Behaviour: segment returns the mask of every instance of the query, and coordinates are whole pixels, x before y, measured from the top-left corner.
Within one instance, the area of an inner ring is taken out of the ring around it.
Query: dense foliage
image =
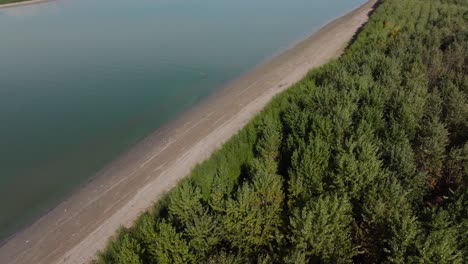
[[[467,263],[468,255],[468,78],[468,0],[383,0],[353,44],[342,58],[310,73],[304,80],[274,99],[266,109],[208,160],[196,168],[191,176],[176,188],[150,213],[146,213],[132,229],[122,231],[99,258],[98,263],[407,263]]]

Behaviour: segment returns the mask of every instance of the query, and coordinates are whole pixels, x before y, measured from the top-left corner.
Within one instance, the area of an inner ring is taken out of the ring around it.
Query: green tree
[[[416,157],[410,142],[405,133],[398,124],[393,124],[391,128],[386,131],[383,141],[382,148],[384,165],[389,171],[392,177],[399,180],[400,184],[408,191],[407,196],[410,201],[415,204],[420,204],[424,196],[426,196],[429,188],[425,174],[417,170]]]
[[[140,255],[143,254],[143,250],[141,246],[136,239],[132,238],[130,234],[124,233],[119,236],[117,240],[112,242],[107,253],[99,258],[98,263],[104,263],[127,264],[143,264],[142,260],[140,259]]]
[[[432,213],[432,219],[427,227],[428,231],[426,235],[419,242],[417,247],[419,255],[413,259],[414,262],[421,263],[463,263],[463,254],[459,247],[459,231],[456,225],[451,220],[449,214],[446,210],[437,210]]]
[[[218,253],[212,255],[207,259],[206,263],[209,264],[242,264],[246,263],[246,259],[241,256],[237,255],[233,253],[227,253],[223,250]]]
[[[332,176],[332,182],[333,188],[342,193],[347,193],[351,199],[359,199],[361,196],[363,191],[374,181],[384,175],[384,172],[381,167],[382,163],[378,156],[378,149],[373,142],[373,134],[368,130],[367,132],[359,132],[361,134],[349,139],[345,142],[342,150],[339,150],[334,159],[334,163],[335,171]]]
[[[281,125],[277,122],[272,119],[269,119],[259,128],[260,132],[260,137],[255,147],[258,154],[257,156],[264,160],[271,161],[275,161],[280,154],[280,148],[282,140]]]
[[[212,215],[206,210],[202,213],[197,215],[192,216],[191,220],[187,225],[185,229],[185,233],[189,240],[188,246],[195,252],[199,259],[204,259],[211,250],[219,243],[222,238],[221,229],[220,224],[218,218]]]
[[[468,185],[468,141],[460,148],[453,148],[448,155],[444,170],[445,171],[444,176],[444,180],[447,186],[455,190],[459,188],[466,188]]]
[[[443,108],[442,114],[444,122],[447,124],[447,128],[450,134],[451,141],[456,144],[460,144],[468,139],[468,102],[467,95],[461,91],[459,89],[455,84],[451,82],[445,81],[442,85],[441,92],[441,96],[443,100],[442,106]]]
[[[196,187],[190,181],[186,181],[170,195],[169,200],[169,205],[168,207],[170,215],[179,221],[182,225],[186,225],[187,223],[191,221],[191,218],[201,213],[203,209],[201,202],[202,196],[200,188]]]
[[[320,195],[324,190],[324,181],[327,175],[328,168],[328,164],[330,157],[330,145],[319,136],[316,136],[310,139],[310,144],[306,146],[300,145],[294,152],[291,158],[291,164],[289,172],[290,181],[289,182],[289,201],[290,205],[298,203],[303,203],[311,197]]]
[[[415,152],[417,156],[417,161],[421,170],[427,173],[429,177],[428,179],[430,184],[434,186],[438,183],[442,175],[443,162],[446,155],[446,148],[449,141],[448,136],[448,132],[444,125],[439,118],[441,111],[441,102],[440,98],[437,94],[433,94],[428,102],[425,116],[423,119],[420,130],[416,139],[416,148]]]
[[[366,263],[375,263],[387,261],[394,263],[402,263],[409,254],[414,246],[414,240],[418,236],[419,226],[410,203],[407,198],[409,192],[404,190],[397,180],[383,180],[374,185],[366,194],[363,199],[361,207],[358,211],[362,217],[362,221],[359,225],[362,233],[356,239],[361,241],[363,255],[359,257]]]
[[[154,259],[156,255],[156,237],[157,237],[155,228],[156,224],[155,218],[149,213],[146,213],[142,216],[141,216],[133,232],[135,239],[140,242],[141,246],[143,250],[144,254],[143,263],[155,263]]]
[[[181,234],[176,231],[174,227],[169,223],[163,221],[157,225],[155,259],[157,263],[167,264],[172,263],[176,264],[191,263],[195,263],[195,257],[190,251],[186,241],[183,239]]]
[[[236,194],[236,199],[231,199],[227,202],[226,213],[224,220],[224,227],[226,231],[226,237],[233,247],[244,253],[249,254],[263,250],[271,250],[274,243],[279,243],[282,236],[279,229],[282,224],[281,215],[284,197],[282,189],[282,180],[280,176],[261,173],[254,176],[251,184],[245,183]]]
[[[357,255],[358,251],[352,242],[352,236],[351,234],[353,221],[351,204],[346,196],[342,197],[335,196],[320,196],[318,200],[312,201],[302,210],[296,210],[290,218],[290,241],[292,248],[285,262],[304,263],[309,263],[313,261],[317,261],[321,263],[351,263],[353,256]]]

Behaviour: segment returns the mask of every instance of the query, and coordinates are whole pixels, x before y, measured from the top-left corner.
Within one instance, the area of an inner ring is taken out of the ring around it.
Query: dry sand
[[[320,66],[339,56],[358,29],[367,21],[368,15],[378,0],[371,0],[361,7],[330,23],[312,36],[265,64],[256,68],[237,80],[229,84],[223,89],[170,124],[157,131],[100,172],[93,180],[36,222],[13,237],[0,248],[0,263],[48,264],[53,263],[86,263],[92,260],[98,250],[104,249],[108,241],[120,226],[131,226],[137,217],[186,176],[195,165],[206,159],[227,140],[236,133],[260,111],[277,94],[303,78],[310,69]]]

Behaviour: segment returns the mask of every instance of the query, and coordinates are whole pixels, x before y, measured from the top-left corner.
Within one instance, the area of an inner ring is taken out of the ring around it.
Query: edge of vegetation
[[[341,58],[311,72],[301,81],[273,99],[269,105],[206,161],[200,164],[150,211],[142,215],[132,228],[121,230],[98,257],[97,263],[428,263],[467,263],[468,253],[468,78],[466,74],[468,70],[468,2],[461,0],[383,0],[356,39]]]

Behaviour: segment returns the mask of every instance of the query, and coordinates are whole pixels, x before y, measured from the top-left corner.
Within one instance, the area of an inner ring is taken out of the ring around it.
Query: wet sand
[[[174,121],[158,130],[103,169],[88,183],[55,208],[28,227],[16,234],[0,247],[0,263],[45,263],[88,263],[94,258],[97,251],[104,249],[108,241],[120,226],[130,227],[141,213],[151,208],[155,201],[176,185],[178,181],[186,176],[195,165],[207,159],[217,149],[262,110],[273,97],[301,79],[312,69],[318,67],[339,56],[358,30],[368,20],[368,14],[378,0],[370,0],[366,4],[328,24],[312,36],[283,53],[232,82],[215,94]]]

